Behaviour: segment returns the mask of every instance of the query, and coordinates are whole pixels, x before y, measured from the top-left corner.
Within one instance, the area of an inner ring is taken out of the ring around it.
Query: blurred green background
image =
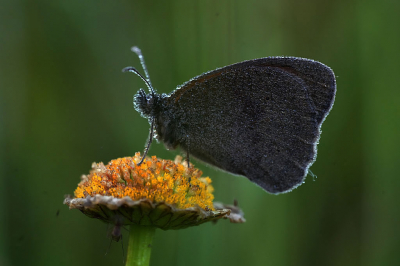
[[[193,161],[214,182],[216,200],[230,203],[237,199],[247,218],[246,224],[231,224],[227,221],[176,231],[157,231],[154,242],[151,265],[400,265],[400,199],[398,195],[400,186],[400,91],[399,87],[400,59],[400,1],[319,1],[315,0],[223,1],[54,1],[1,0],[0,8],[0,265],[123,265],[121,243],[110,243],[107,226],[61,204],[65,194],[72,194],[82,174],[88,174],[92,162],[105,162],[143,150],[148,134],[148,123],[133,109],[132,96],[145,84],[133,74],[122,74],[121,68],[132,65],[141,70],[139,60],[130,50],[131,45],[138,45],[143,51],[153,84],[159,92],[170,92],[178,85],[203,72],[248,59],[270,56],[284,55],[310,58],[325,63],[335,71],[338,91],[334,108],[324,124],[317,161],[311,169],[319,177],[314,180],[310,176],[302,186],[290,193],[277,196],[268,194],[244,178],[230,175]],[[179,151],[168,151],[161,145],[154,142],[149,154],[172,160]],[[126,252],[127,234],[123,239]]]

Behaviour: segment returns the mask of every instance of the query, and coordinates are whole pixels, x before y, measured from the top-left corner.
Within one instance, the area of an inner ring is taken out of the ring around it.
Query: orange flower
[[[141,160],[140,153],[136,153],[134,157],[126,157],[113,160],[106,165],[102,163],[92,163],[92,169],[89,175],[83,177],[75,191],[75,198],[67,197],[64,203],[69,205],[70,209],[77,208],[90,217],[97,218],[109,223],[121,225],[135,224],[159,227],[163,229],[177,229],[200,224],[205,222],[222,218],[228,218],[233,222],[245,222],[242,213],[238,216],[238,212],[226,205],[217,204],[220,208],[214,208],[213,201],[214,197],[212,193],[214,189],[211,185],[211,179],[207,177],[201,177],[202,172],[191,165],[190,169],[181,163],[182,158],[178,155],[175,161],[157,159],[156,157],[146,158],[140,166],[136,165]],[[231,210],[237,214],[231,215]]]

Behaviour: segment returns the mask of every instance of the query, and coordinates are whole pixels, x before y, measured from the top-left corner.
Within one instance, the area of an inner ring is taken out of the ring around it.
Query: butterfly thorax
[[[175,99],[170,95],[162,94],[159,100],[159,111],[155,115],[155,124],[156,140],[163,142],[167,149],[175,149],[178,145],[184,148],[186,140],[186,134],[187,124],[185,123],[186,119],[184,112],[179,106],[173,104]]]

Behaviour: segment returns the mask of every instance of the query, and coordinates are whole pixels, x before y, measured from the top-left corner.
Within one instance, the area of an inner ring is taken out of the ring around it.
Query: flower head
[[[244,222],[243,216],[231,215],[231,208],[215,208],[213,204],[213,189],[210,177],[201,177],[202,172],[192,166],[188,168],[181,163],[182,158],[178,156],[174,161],[157,159],[155,156],[145,159],[141,165],[136,165],[141,161],[140,153],[136,153],[134,157],[126,157],[113,160],[106,165],[102,163],[93,163],[91,173],[83,176],[75,191],[75,198],[67,197],[64,202],[72,209],[77,208],[90,217],[97,218],[109,223],[123,225],[134,224],[158,227],[164,229],[179,229],[222,218],[228,218],[233,222]],[[225,206],[218,203],[217,206]]]

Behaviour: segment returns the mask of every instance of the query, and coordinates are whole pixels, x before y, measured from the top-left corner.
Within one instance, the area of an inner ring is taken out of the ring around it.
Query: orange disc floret
[[[141,165],[137,166],[141,159],[140,153],[136,153],[134,157],[126,157],[113,160],[106,165],[102,163],[93,164],[90,174],[82,177],[82,180],[75,191],[75,198],[84,198],[88,196],[93,196],[97,194],[118,198],[129,197],[133,200],[148,199],[155,203],[160,202],[164,202],[175,206],[181,209],[198,206],[204,209],[208,209],[213,210],[213,188],[209,177],[201,178],[202,172],[192,166],[188,168],[182,164],[180,158],[174,161],[159,159],[155,156],[145,159]]]

